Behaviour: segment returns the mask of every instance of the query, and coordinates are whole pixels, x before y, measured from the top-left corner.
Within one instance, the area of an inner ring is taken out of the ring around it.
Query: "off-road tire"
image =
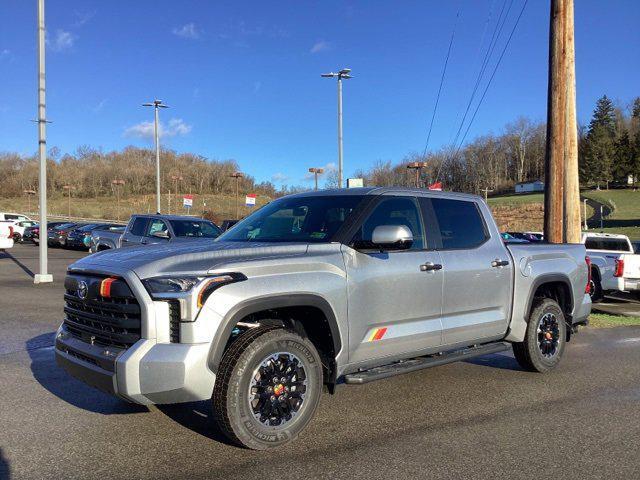
[[[563,311],[555,300],[547,298],[538,298],[534,300],[523,342],[513,343],[513,349],[514,355],[520,366],[526,370],[541,373],[546,372],[554,368],[559,362],[563,354],[566,345],[567,331],[567,327]],[[539,342],[539,336],[538,327],[541,320],[547,313],[556,317],[558,333],[557,345],[555,353],[550,357],[543,355]]]
[[[317,351],[309,340],[283,328],[271,326],[263,326],[250,329],[233,342],[225,353],[220,364],[212,397],[213,416],[220,430],[235,444],[257,450],[264,450],[281,446],[295,439],[311,420],[319,403],[322,390],[322,363]],[[307,382],[303,403],[295,417],[284,425],[275,427],[265,425],[254,417],[249,400],[248,395],[253,373],[265,357],[275,352],[285,352],[293,354],[304,364]]]
[[[599,276],[593,269],[592,272],[590,287],[590,295],[592,303],[597,303],[601,302],[604,297],[604,294],[602,288],[601,281]]]

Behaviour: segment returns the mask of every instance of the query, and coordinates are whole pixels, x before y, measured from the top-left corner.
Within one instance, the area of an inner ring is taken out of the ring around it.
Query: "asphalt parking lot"
[[[335,395],[324,394],[317,416],[296,443],[272,452],[254,452],[227,445],[213,426],[207,402],[156,408],[130,405],[85,386],[56,368],[51,343],[62,314],[62,283],[66,266],[87,253],[53,249],[50,254],[54,285],[33,286],[30,274],[37,268],[37,247],[19,244],[7,253],[0,254],[0,478],[22,479],[61,478],[211,478],[369,478],[447,478],[640,478],[640,328],[582,329],[569,344],[560,368],[546,376],[522,371],[510,354],[498,354],[396,377],[363,386],[341,386]]]

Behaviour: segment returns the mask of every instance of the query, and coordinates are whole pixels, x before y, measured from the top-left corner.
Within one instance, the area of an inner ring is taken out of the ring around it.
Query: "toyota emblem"
[[[77,286],[76,293],[79,298],[84,300],[87,296],[88,292],[88,286],[86,282],[84,281],[80,281]]]

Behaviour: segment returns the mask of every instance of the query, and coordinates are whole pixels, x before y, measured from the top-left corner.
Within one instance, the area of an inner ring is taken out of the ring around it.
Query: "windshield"
[[[345,195],[341,196],[316,196],[283,198],[265,206],[237,224],[219,238],[220,241],[292,242],[313,242],[317,243],[330,242],[338,230],[363,199],[361,195]]]
[[[212,222],[200,220],[170,220],[174,232],[177,237],[194,237],[213,238],[217,238],[221,233],[220,229],[213,224]]]

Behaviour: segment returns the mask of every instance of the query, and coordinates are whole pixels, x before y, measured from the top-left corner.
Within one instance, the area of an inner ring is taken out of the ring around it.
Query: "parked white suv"
[[[628,291],[637,296],[640,294],[640,255],[634,253],[633,245],[626,235],[584,232],[582,236],[582,242],[586,248],[587,254],[591,261],[591,286],[590,291],[593,302],[601,301],[606,293],[614,291]]]
[[[13,222],[22,221],[30,221],[31,219],[27,216],[22,214],[7,212],[0,212],[0,221],[15,221]]]

